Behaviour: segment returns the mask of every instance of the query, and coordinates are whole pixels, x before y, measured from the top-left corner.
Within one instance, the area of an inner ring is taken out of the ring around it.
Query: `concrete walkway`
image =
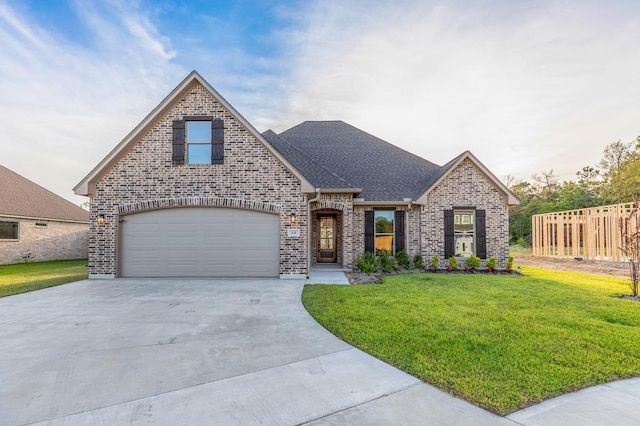
[[[559,418],[561,424],[593,424],[593,408],[605,400],[618,401],[620,394],[639,396],[639,381],[626,381],[606,389],[607,399],[595,387],[582,395],[566,396],[549,402],[503,418],[440,391],[344,343],[323,329],[307,314],[299,300],[304,281],[272,280],[121,280],[86,281],[0,299],[0,425],[113,425],[146,424],[173,425],[250,424],[285,425],[389,424],[480,425],[551,424]],[[627,408],[615,406],[615,411],[606,412],[608,423],[625,424],[639,403],[626,400]]]
[[[334,264],[328,264],[326,265],[314,265],[310,271],[309,278],[306,280],[306,284],[330,284],[349,285],[349,282],[343,270]]]

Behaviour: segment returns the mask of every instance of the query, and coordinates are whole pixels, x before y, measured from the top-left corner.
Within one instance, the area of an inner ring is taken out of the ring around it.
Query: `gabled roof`
[[[480,171],[504,193],[509,205],[519,203],[515,195],[474,156],[468,150],[443,166],[439,166],[346,123],[339,121],[307,121],[279,134],[269,130],[262,135],[305,176],[316,188],[364,188],[358,196],[368,202],[402,202],[408,198],[422,205],[428,193],[464,160],[468,159],[476,165]]]
[[[192,71],[182,82],[123,139],[75,188],[74,192],[79,195],[88,195],[93,193],[95,189],[95,184],[138,140],[150,128],[191,89],[194,84],[200,84],[207,89],[214,98],[225,108],[261,143],[290,171],[301,181],[302,192],[314,192],[313,186],[290,164],[288,160],[278,153],[264,137],[237,111],[201,76],[196,71]]]
[[[39,219],[51,219],[78,222],[89,222],[89,213],[81,208],[5,167],[0,165],[0,181],[2,185],[0,192],[0,215]]]
[[[450,161],[441,168],[441,172],[437,179],[427,188],[421,196],[417,198],[417,203],[421,204],[425,203],[429,193],[465,160],[468,160],[478,168],[482,174],[505,194],[505,202],[509,205],[516,205],[520,204],[520,201],[515,194],[511,191],[487,168],[468,150]]]
[[[270,131],[264,134],[274,147],[290,160],[293,165],[311,182],[318,188],[364,188],[359,196],[368,201],[402,201],[406,198],[417,199],[438,177],[441,171],[439,166],[363,131],[342,121],[306,121],[277,135]]]

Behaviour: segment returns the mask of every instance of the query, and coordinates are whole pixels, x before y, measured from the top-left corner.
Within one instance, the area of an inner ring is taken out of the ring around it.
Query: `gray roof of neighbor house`
[[[408,197],[414,201],[444,174],[455,160],[442,167],[428,161],[367,133],[342,121],[306,121],[277,135],[271,130],[263,133],[264,137],[286,158],[317,188],[363,188],[359,196],[368,201],[401,201]]]
[[[89,213],[83,209],[1,165],[0,166],[0,216],[4,215],[40,219],[53,219],[78,222],[89,222]]]

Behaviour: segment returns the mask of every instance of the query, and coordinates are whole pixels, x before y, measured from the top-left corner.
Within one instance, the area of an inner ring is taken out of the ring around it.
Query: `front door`
[[[337,261],[336,238],[336,216],[326,215],[318,215],[318,247],[316,259],[317,263],[334,263]]]

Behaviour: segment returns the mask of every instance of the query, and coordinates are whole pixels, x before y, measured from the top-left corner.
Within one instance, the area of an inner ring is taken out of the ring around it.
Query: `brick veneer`
[[[87,223],[65,222],[45,219],[41,220],[5,217],[0,216],[0,220],[5,221],[19,222],[19,241],[0,241],[0,264],[12,264],[26,261],[31,262],[74,259],[82,259],[87,258],[88,250],[89,225]],[[36,223],[47,223],[46,227],[36,225]]]
[[[261,210],[255,206],[269,205],[280,214],[280,274],[306,274],[306,226],[307,222],[306,205],[299,180],[288,170],[227,110],[200,83],[194,83],[186,95],[155,123],[109,171],[96,182],[95,194],[91,202],[89,252],[89,276],[100,277],[116,276],[117,272],[117,233],[118,221],[121,214],[130,213],[127,206],[147,206],[151,208],[171,208],[167,200],[210,200],[237,200],[226,206],[224,201],[204,201],[214,208],[246,208]],[[172,121],[195,115],[209,116],[224,119],[224,165],[201,164],[176,166],[172,164]],[[300,238],[287,238],[290,214],[295,213],[298,219],[296,227],[300,229]],[[108,221],[104,225],[97,224],[96,218],[103,213]]]
[[[443,211],[458,206],[467,206],[486,210],[486,238],[487,258],[495,256],[503,267],[509,253],[508,228],[509,224],[508,209],[504,196],[474,164],[465,159],[456,169],[451,171],[428,195],[428,203],[422,207],[420,215],[420,233],[421,237],[420,248],[422,254],[427,262],[435,254],[440,255],[441,265],[445,265],[444,252],[444,226]]]
[[[457,206],[475,207],[486,211],[486,231],[487,257],[495,256],[503,267],[508,255],[509,248],[508,239],[508,208],[505,201],[505,196],[470,160],[465,160],[456,169],[451,171],[429,194],[427,205],[414,205],[410,208],[398,205],[396,209],[407,210],[407,250],[410,256],[420,252],[428,265],[432,256],[437,254],[440,258],[442,267],[447,264],[444,255],[444,211]],[[353,253],[354,259],[364,252],[364,212],[375,207],[355,205],[353,215]]]
[[[319,199],[311,205],[312,212],[327,212],[325,213],[336,212],[338,221],[337,232],[337,251],[338,263],[342,264],[343,268],[349,269],[354,267],[354,242],[353,219],[354,215],[353,206],[353,198],[351,194],[321,194]],[[315,213],[312,218],[312,262],[316,262],[317,234],[317,222]]]

